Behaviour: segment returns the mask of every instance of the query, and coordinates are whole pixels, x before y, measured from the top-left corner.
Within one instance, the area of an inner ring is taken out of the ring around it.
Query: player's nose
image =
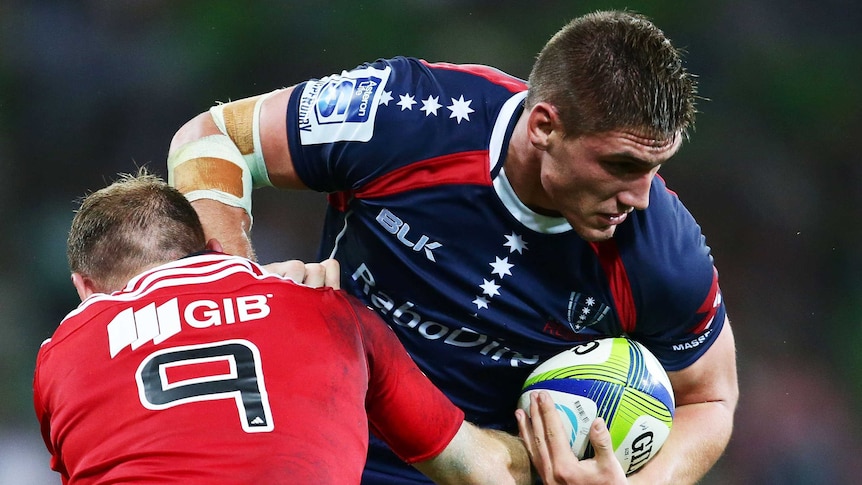
[[[642,210],[647,208],[649,204],[650,193],[650,189],[654,174],[648,173],[642,175],[636,179],[631,181],[618,196],[618,200],[621,205],[627,208],[633,208],[638,210]]]

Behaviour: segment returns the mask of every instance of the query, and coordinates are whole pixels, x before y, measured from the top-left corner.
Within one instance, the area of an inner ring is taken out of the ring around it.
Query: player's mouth
[[[621,213],[603,213],[598,215],[599,220],[601,221],[602,225],[609,226],[615,226],[620,224],[626,220],[628,212],[623,212]]]

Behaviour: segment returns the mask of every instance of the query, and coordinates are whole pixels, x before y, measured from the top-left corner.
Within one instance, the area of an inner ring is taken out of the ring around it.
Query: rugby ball
[[[638,342],[622,337],[599,339],[581,344],[554,356],[543,362],[532,372],[524,383],[518,406],[529,414],[530,392],[546,389],[551,395],[560,414],[572,450],[580,459],[593,457],[593,452],[588,437],[590,425],[597,416],[603,417],[609,429],[615,454],[627,475],[635,472],[650,460],[663,445],[671,429],[675,408],[673,392],[668,376],[654,355]]]

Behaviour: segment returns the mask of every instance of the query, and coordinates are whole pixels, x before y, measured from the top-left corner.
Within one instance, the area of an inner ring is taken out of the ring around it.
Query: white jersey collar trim
[[[513,117],[520,112],[520,108],[527,94],[527,91],[522,91],[514,95],[505,102],[498,116],[492,131],[489,143],[490,174],[494,174],[496,169],[502,166],[505,160],[503,146],[507,139],[507,132],[511,123],[513,123]]]
[[[540,233],[557,234],[573,230],[570,225],[563,217],[550,217],[539,214],[531,210],[518,199],[505,174],[504,166],[505,156],[504,145],[509,138],[507,132],[513,121],[513,116],[520,112],[521,105],[528,92],[524,91],[512,96],[503,106],[493,128],[489,144],[490,173],[493,178],[493,186],[500,200],[513,217],[529,229]],[[498,169],[496,177],[493,176]]]
[[[494,188],[501,202],[515,219],[528,228],[539,233],[554,234],[558,234],[573,230],[571,226],[563,217],[553,217],[542,215],[531,210],[519,200],[508,180],[505,174],[504,168],[501,168],[498,175],[493,181]]]

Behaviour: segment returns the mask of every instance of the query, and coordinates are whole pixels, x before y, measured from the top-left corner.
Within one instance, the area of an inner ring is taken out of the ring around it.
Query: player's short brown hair
[[[206,243],[202,225],[194,209],[185,197],[159,177],[141,168],[137,174],[121,174],[119,179],[106,187],[85,196],[73,219],[67,242],[67,255],[71,271],[87,276],[97,283],[103,291],[113,291],[121,289],[129,279],[147,268],[177,259],[205,248]]]
[[[693,127],[695,115],[696,81],[683,65],[681,51],[674,47],[664,33],[643,15],[626,11],[598,11],[572,20],[550,39],[538,56],[529,77],[529,91],[525,106],[529,108],[540,102],[547,102],[555,106],[562,120],[566,136],[577,136],[619,129],[634,129],[657,139],[667,139],[679,132],[685,135],[688,129]]]

